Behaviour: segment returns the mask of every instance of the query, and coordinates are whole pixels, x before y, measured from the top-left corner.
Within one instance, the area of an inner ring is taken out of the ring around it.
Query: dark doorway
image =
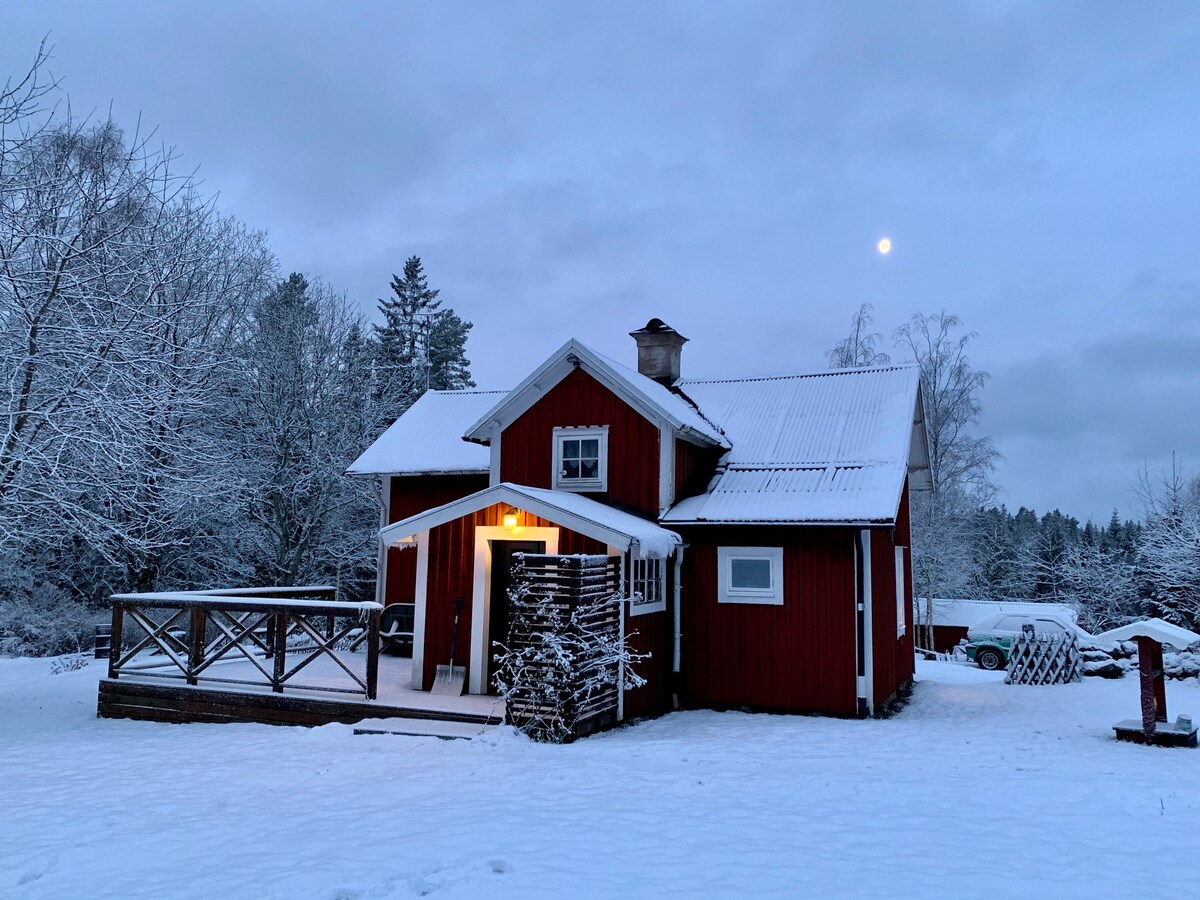
[[[507,643],[510,620],[510,607],[508,594],[511,583],[512,556],[517,553],[529,553],[540,554],[545,552],[545,543],[534,541],[491,541],[491,553],[490,610],[488,640],[488,693],[496,694],[492,676],[496,669],[497,642]]]

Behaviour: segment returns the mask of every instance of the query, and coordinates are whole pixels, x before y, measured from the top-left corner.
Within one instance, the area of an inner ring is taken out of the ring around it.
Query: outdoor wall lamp
[[[518,524],[518,510],[513,507],[509,507],[503,515],[502,520],[503,527],[507,530],[512,531],[516,531]]]

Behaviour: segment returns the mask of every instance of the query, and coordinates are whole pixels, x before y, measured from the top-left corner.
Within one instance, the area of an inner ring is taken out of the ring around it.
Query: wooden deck
[[[330,660],[315,660],[305,673],[305,682],[317,690],[288,690],[284,693],[273,692],[269,685],[221,685],[212,681],[203,685],[188,685],[143,671],[99,681],[98,715],[107,718],[128,718],[162,722],[255,723],[314,726],[336,722],[350,724],[373,719],[437,722],[486,727],[504,722],[504,702],[495,697],[474,695],[447,697],[410,689],[411,659],[380,655],[377,700],[370,701],[330,692],[345,690],[346,675]],[[218,662],[219,677],[234,680],[252,677],[253,665],[244,659]]]

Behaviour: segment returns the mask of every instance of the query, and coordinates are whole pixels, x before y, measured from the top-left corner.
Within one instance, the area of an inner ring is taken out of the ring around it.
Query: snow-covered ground
[[[708,712],[681,713],[563,747],[536,745],[508,729],[473,741],[354,734],[346,725],[306,729],[248,725],[168,725],[94,718],[98,665],[52,676],[48,660],[2,659],[0,674],[0,897],[304,898],[703,895],[1040,897],[1200,895],[1200,751],[1147,748],[1113,742],[1110,725],[1137,714],[1137,684],[1131,679],[1046,688],[1004,686],[998,676],[950,663],[923,663],[913,703],[893,720],[866,722]],[[1200,713],[1200,689],[1195,682],[1168,684],[1170,711]]]

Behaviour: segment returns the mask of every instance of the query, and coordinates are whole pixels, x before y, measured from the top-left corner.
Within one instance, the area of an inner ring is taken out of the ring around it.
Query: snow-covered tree
[[[869,330],[873,320],[872,307],[869,303],[863,303],[852,317],[850,332],[844,339],[840,341],[826,354],[831,369],[837,369],[888,364],[890,360],[889,354],[878,349],[883,336]]]
[[[959,317],[944,311],[934,314],[916,314],[895,332],[896,345],[919,364],[931,463],[938,492],[961,491],[979,501],[986,501],[995,492],[990,478],[998,455],[990,438],[973,433],[981,411],[979,395],[990,376],[974,366],[966,351],[976,333],[963,331]]]
[[[1174,461],[1170,469],[1156,478],[1146,471],[1141,474],[1140,491],[1144,509],[1144,525],[1137,548],[1137,568],[1148,595],[1149,610],[1153,615],[1188,628],[1200,627],[1200,478],[1188,476]]]
[[[393,297],[378,301],[384,324],[373,326],[377,342],[376,393],[388,412],[387,418],[390,422],[400,415],[427,390],[459,389],[473,386],[465,353],[465,343],[472,323],[465,322],[449,309],[443,309],[438,290],[429,287],[420,258],[412,255],[405,263],[402,276],[394,275],[391,284]]]
[[[932,315],[916,314],[896,331],[895,341],[919,366],[934,490],[931,494],[912,495],[912,550],[914,586],[917,595],[932,598],[957,594],[971,582],[973,565],[971,549],[976,542],[974,513],[994,492],[990,477],[997,454],[988,438],[972,434],[981,409],[978,395],[989,375],[975,368],[965,352],[974,333],[960,333],[961,323],[957,317],[944,311]],[[932,640],[932,622],[928,615],[918,625],[924,639]]]
[[[374,563],[376,517],[367,487],[347,478],[345,471],[378,423],[377,411],[366,404],[368,354],[362,350],[362,325],[343,296],[293,273],[255,305],[251,327],[240,352],[243,361],[242,386],[237,390],[232,429],[240,447],[240,467],[249,481],[248,510],[255,577],[263,582],[286,585],[329,580],[352,594],[363,594],[364,571]]]

